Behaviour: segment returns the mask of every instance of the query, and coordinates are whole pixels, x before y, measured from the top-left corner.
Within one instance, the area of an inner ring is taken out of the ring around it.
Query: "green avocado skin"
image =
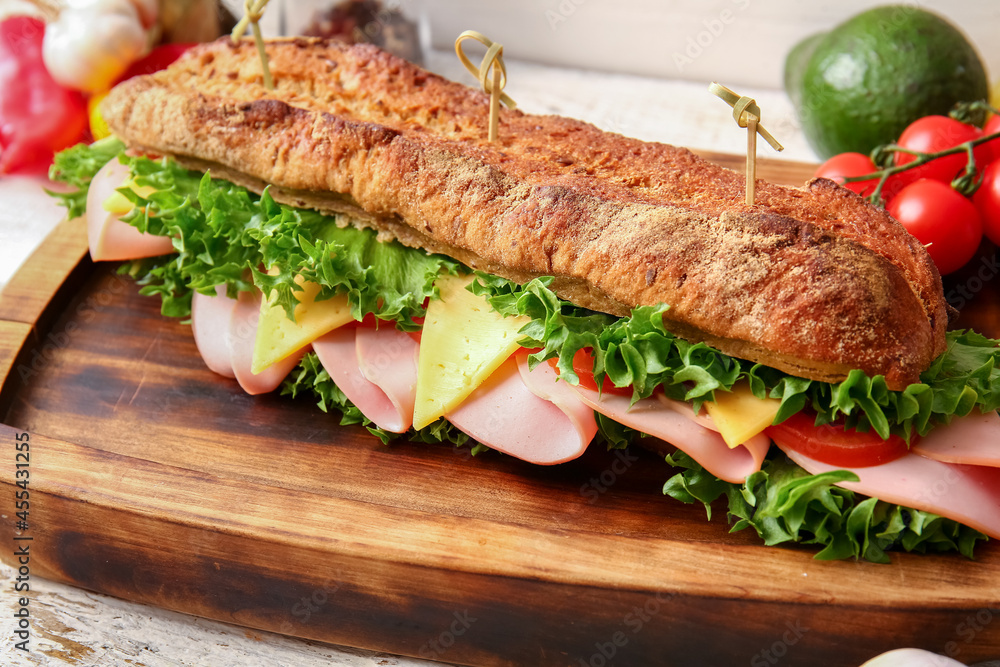
[[[844,152],[868,153],[878,145],[894,142],[910,123],[923,116],[946,113],[958,102],[988,98],[988,85],[985,70],[975,49],[960,31],[936,14],[910,6],[897,5],[880,7],[861,13],[827,33],[808,37],[791,50],[785,64],[785,87],[798,113],[807,140],[822,159]]]

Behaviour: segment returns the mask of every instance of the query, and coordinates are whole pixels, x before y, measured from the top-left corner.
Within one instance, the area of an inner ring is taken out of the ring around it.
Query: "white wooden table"
[[[314,643],[251,630],[115,599],[32,577],[31,587],[32,636],[29,655],[14,649],[14,570],[0,565],[0,665],[94,665],[118,667],[199,665],[309,666],[329,665],[410,667],[435,663]],[[745,148],[745,131],[736,126],[728,106],[707,92],[707,83],[678,82],[565,70],[509,61],[509,93],[525,111],[576,116],[612,131],[644,138],[722,152],[739,152]],[[0,179],[0,283],[5,283],[24,259],[60,219],[63,214],[41,190],[41,181],[21,178]],[[799,132],[785,94],[773,90],[739,91],[756,97],[763,110],[764,125],[786,145],[786,158],[808,162],[815,159]],[[472,81],[450,53],[434,53],[429,66],[458,81]],[[1,499],[0,514],[10,510],[8,499]],[[771,150],[763,145],[761,155]]]

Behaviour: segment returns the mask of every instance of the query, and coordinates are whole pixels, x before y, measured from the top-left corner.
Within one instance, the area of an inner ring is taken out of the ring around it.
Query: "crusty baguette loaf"
[[[891,389],[911,384],[943,349],[947,314],[939,275],[924,248],[887,214],[827,180],[814,180],[801,190],[759,182],[756,206],[744,205],[742,175],[706,162],[684,149],[625,138],[570,119],[503,110],[499,142],[486,141],[487,98],[478,91],[443,79],[374,48],[292,38],[267,46],[277,90],[264,89],[254,45],[223,40],[193,49],[166,71],[129,80],[113,90],[101,107],[111,129],[133,147],[174,156],[184,163],[261,191],[270,182],[275,199],[324,211],[353,211],[365,223],[406,244],[448,254],[469,265],[520,281],[551,274],[556,293],[579,305],[620,315],[639,305],[668,303],[668,327],[683,338],[706,341],[733,356],[759,361],[796,375],[827,381],[842,380],[852,368],[885,375]]]

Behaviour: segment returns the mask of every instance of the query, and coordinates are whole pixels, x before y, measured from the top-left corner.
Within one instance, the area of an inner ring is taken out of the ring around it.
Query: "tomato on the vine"
[[[946,116],[931,115],[921,118],[913,122],[904,130],[897,143],[901,147],[925,153],[939,152],[978,138],[983,134],[981,130]],[[897,176],[906,184],[925,178],[949,183],[964,170],[968,160],[966,154],[961,152],[935,159],[923,165],[901,173]],[[897,152],[895,156],[896,165],[903,165],[914,161],[916,157],[907,153]],[[985,159],[985,151],[977,151],[977,159]]]
[[[899,458],[909,452],[906,443],[901,437],[892,434],[886,441],[873,431],[863,433],[855,429],[845,430],[843,426],[832,424],[815,426],[814,418],[805,413],[799,412],[781,423],[767,428],[764,432],[783,449],[790,449],[829,465],[855,468],[877,466]]]
[[[981,168],[997,160],[1000,160],[1000,138],[997,138],[980,145],[976,150],[977,163]],[[983,130],[983,135],[988,135],[1000,133],[1000,115],[993,115],[985,124]],[[983,161],[979,162],[980,154],[980,149],[983,156]]]
[[[879,170],[868,156],[860,153],[849,152],[839,154],[830,158],[819,167],[813,177],[830,179],[859,194],[864,195],[870,194],[877,184],[877,179],[844,183],[844,178],[860,176],[872,173]]]
[[[899,193],[887,206],[887,211],[924,245],[943,276],[960,268],[972,258],[981,242],[982,234],[982,222],[978,211],[971,201],[951,188],[948,184],[936,180],[920,179],[902,189]]]
[[[984,234],[995,244],[1000,245],[1000,159],[989,164],[984,171],[981,184],[973,197],[973,202],[981,217]]]

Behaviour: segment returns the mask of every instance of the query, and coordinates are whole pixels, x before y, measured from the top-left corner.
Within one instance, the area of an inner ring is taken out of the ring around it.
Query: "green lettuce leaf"
[[[730,357],[703,343],[692,344],[671,334],[663,324],[667,306],[634,308],[630,317],[620,318],[585,310],[559,299],[549,288],[550,278],[538,278],[522,286],[497,276],[479,274],[470,289],[488,298],[493,308],[504,314],[529,316],[532,321],[521,329],[523,347],[542,348],[530,357],[533,363],[557,357],[561,375],[571,383],[579,381],[572,362],[578,349],[591,348],[594,376],[600,386],[606,376],[617,387],[632,387],[634,401],[647,397],[659,386],[671,398],[690,401],[696,411],[705,400],[713,400],[715,390],[729,390],[737,381],[746,380],[756,396],[781,399],[776,424],[808,407],[815,411],[817,425],[841,420],[847,429],[874,430],[885,439],[893,432],[909,440],[913,433],[924,435],[934,427],[976,409],[984,413],[1000,409],[1000,348],[998,342],[970,332],[947,332],[948,348],[921,377],[922,383],[912,384],[901,391],[889,391],[883,376],[870,377],[858,370],[852,371],[844,381],[832,384],[790,376],[775,369]]]
[[[259,196],[229,182],[183,168],[167,158],[156,160],[122,155],[118,158],[130,167],[138,185],[156,189],[146,198],[125,187],[119,191],[137,205],[124,221],[147,233],[171,236],[177,254],[127,263],[121,269],[142,284],[142,294],[160,296],[164,315],[188,317],[192,290],[213,295],[216,285],[224,285],[230,297],[255,286],[278,302],[292,319],[300,290],[294,279],[299,275],[322,286],[318,300],[346,293],[356,320],[370,313],[407,331],[419,328],[413,318],[425,315],[425,301],[435,295],[434,280],[443,272],[455,273],[460,265],[447,258],[416,251],[396,243],[379,243],[373,230],[350,227],[344,219],[278,204],[266,191]],[[86,159],[86,151],[78,146],[61,162],[72,163],[74,170],[58,173],[78,185],[88,181],[83,172],[100,168],[102,149]]]
[[[85,211],[88,186],[92,178],[104,165],[123,151],[124,145],[121,141],[113,137],[108,137],[89,145],[79,144],[56,154],[49,172],[49,178],[53,181],[65,183],[75,188],[67,192],[49,191],[49,194],[59,199],[68,210],[69,218],[80,217]]]
[[[976,542],[989,539],[977,530],[934,514],[860,496],[849,490],[836,486],[838,482],[858,479],[854,473],[847,471],[833,471],[819,475],[810,475],[779,453],[768,458],[760,471],[751,475],[743,485],[722,481],[710,474],[689,456],[679,451],[666,457],[666,462],[680,470],[664,484],[663,493],[686,503],[703,502],[711,519],[712,503],[724,497],[728,503],[727,515],[732,524],[732,532],[752,527],[767,545],[802,544],[821,548],[815,557],[822,560],[851,558],[883,563],[889,562],[888,550],[897,550],[924,553],[957,551],[971,559]]]

